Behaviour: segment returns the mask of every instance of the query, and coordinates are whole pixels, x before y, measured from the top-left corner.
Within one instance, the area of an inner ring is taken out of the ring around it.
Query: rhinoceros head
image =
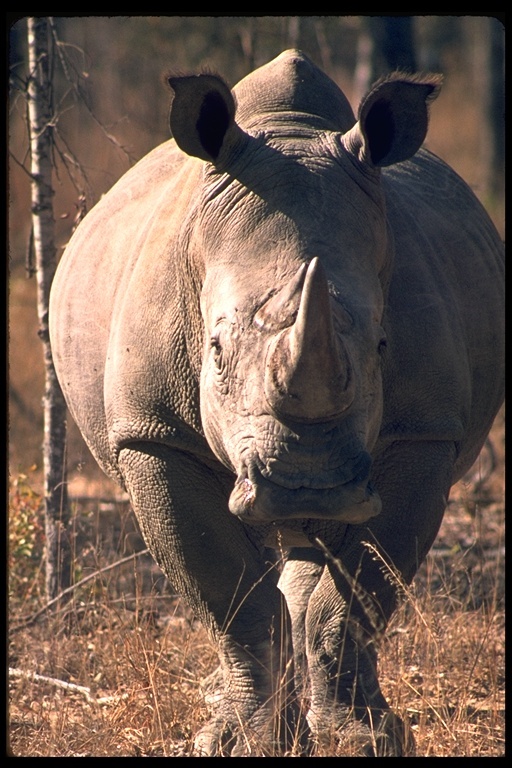
[[[383,321],[386,287],[393,261],[380,178],[380,167],[403,160],[417,152],[427,129],[427,103],[440,85],[433,77],[418,79],[393,76],[375,86],[361,104],[358,122],[340,89],[299,51],[289,51],[242,80],[232,92],[220,78],[210,75],[169,78],[174,94],[170,123],[176,142],[184,152],[205,161],[191,247],[205,266],[200,306],[206,334],[200,386],[201,417],[205,433],[216,456],[237,475],[229,504],[231,512],[250,524],[283,524],[285,520],[323,518],[358,524],[379,513],[380,501],[370,483],[371,453],[379,433],[382,414],[381,354],[386,342]]]

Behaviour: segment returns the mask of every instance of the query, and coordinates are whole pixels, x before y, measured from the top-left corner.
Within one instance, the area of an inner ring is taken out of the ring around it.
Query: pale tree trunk
[[[252,71],[256,65],[256,18],[251,16],[244,18],[239,27],[239,37],[244,56],[244,60],[245,67],[248,72]]]
[[[50,289],[56,266],[56,250],[54,238],[52,171],[52,140],[53,136],[51,94],[51,84],[49,74],[49,19],[44,17],[28,18],[29,79],[28,86],[28,102],[31,161],[32,218],[33,240],[37,279],[37,302],[39,326],[38,332],[43,345],[45,372],[43,462],[44,472],[45,530],[46,538],[46,592],[49,600],[71,584],[71,563],[68,524],[69,520],[65,464],[66,426],[66,405],[55,373],[49,339],[48,310]]]
[[[289,48],[301,48],[302,28],[302,18],[299,16],[291,16],[288,18],[287,29],[287,39],[286,46]]]

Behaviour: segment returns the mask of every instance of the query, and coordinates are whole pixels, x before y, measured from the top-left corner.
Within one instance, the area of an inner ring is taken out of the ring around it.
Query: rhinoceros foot
[[[279,723],[275,723],[275,715],[268,706],[264,705],[248,716],[245,706],[231,705],[225,699],[217,709],[216,713],[201,729],[197,734],[194,741],[194,755],[202,757],[269,757],[302,756],[306,753],[307,735],[307,727],[304,722],[301,727],[291,724],[296,718],[282,716]]]
[[[272,695],[258,696],[255,692],[235,695],[231,694],[226,685],[221,664],[201,683],[201,690],[213,716],[196,735],[194,742],[194,753],[198,756],[244,756],[304,756],[308,743],[309,731],[305,717],[301,716],[294,698],[286,695],[283,688],[283,697],[286,701],[281,701],[281,706],[276,701],[272,702]]]
[[[368,717],[367,713],[359,719],[350,708],[340,708],[335,724],[332,719],[327,727],[322,720],[309,714],[308,718],[313,732],[316,749],[320,755],[328,754],[338,756],[367,757],[411,757],[415,755],[415,743],[409,728],[399,717],[390,710],[383,711],[379,718],[376,712],[372,712],[372,718]]]
[[[311,731],[303,718],[298,726],[296,712],[286,721],[284,715],[281,722],[281,735],[276,735],[274,715],[265,704],[248,717],[244,707],[227,704],[220,666],[201,685],[207,704],[217,713],[197,734],[194,743],[194,751],[197,756],[310,756],[395,757],[411,757],[415,755],[415,744],[409,726],[390,710],[364,712],[348,707],[338,706],[335,718],[332,712],[309,712],[307,718]]]
[[[373,754],[378,757],[397,756],[411,757],[415,756],[415,742],[408,723],[404,722],[394,713],[389,711],[384,713],[379,722],[376,730],[373,734]]]

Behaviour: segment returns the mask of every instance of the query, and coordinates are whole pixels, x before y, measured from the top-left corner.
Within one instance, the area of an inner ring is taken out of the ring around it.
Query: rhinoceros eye
[[[210,345],[213,352],[213,359],[216,366],[220,371],[223,366],[223,350],[218,336],[212,336],[210,340]]]
[[[387,347],[387,339],[384,337],[382,337],[379,342],[378,347],[378,351],[379,355],[383,355]]]
[[[216,335],[211,337],[210,341],[210,345],[212,352],[215,376],[215,380],[221,394],[226,395],[228,392],[229,385],[228,378],[228,356],[218,336]]]

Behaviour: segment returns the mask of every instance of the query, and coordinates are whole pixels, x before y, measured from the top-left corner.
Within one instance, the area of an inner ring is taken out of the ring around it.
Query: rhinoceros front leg
[[[325,564],[324,554],[320,550],[305,548],[295,548],[290,551],[278,583],[279,588],[285,597],[291,621],[296,689],[302,701],[306,702],[309,695],[308,667],[306,649],[306,615],[310,597],[320,578]]]
[[[397,579],[409,584],[429,549],[439,529],[450,488],[455,446],[448,442],[397,443],[389,447],[375,464],[374,478],[383,502],[382,512],[367,525],[348,527],[341,547],[329,557],[320,579],[310,597],[306,617],[307,652],[311,691],[311,705],[307,720],[318,742],[348,739],[357,744],[361,754],[368,756],[402,756],[413,753],[413,741],[401,720],[392,713],[378,683],[376,644],[396,605],[398,592]]]
[[[291,697],[292,666],[287,613],[273,574],[269,574],[261,553],[250,541],[242,525],[228,512],[226,491],[215,474],[196,459],[158,444],[137,443],[120,451],[119,464],[143,535],[156,561],[201,620],[218,649],[224,685],[215,699],[213,715],[197,736],[195,744],[198,753],[205,756],[254,754],[275,754],[280,750],[290,749],[297,738],[297,717]]]

